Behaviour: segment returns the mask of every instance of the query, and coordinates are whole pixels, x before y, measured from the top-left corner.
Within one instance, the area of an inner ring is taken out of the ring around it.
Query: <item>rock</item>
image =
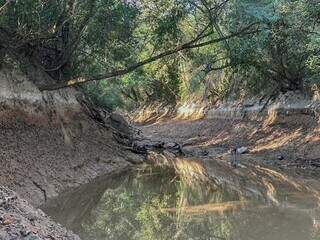
[[[20,234],[22,237],[26,237],[32,232],[24,230],[20,230]]]
[[[180,145],[174,142],[168,142],[170,143],[165,143],[163,147],[166,149],[180,149]]]
[[[281,161],[282,160],[284,160],[284,156],[283,155],[279,155],[278,154],[277,159]]]
[[[13,223],[11,222],[13,222],[11,217],[6,215],[3,217],[2,224],[3,225],[9,225]]]
[[[132,147],[135,152],[139,153],[143,153],[143,154],[150,150],[156,150],[163,149],[164,143],[160,141],[142,140],[138,141],[134,141],[132,144]]]
[[[249,151],[247,147],[241,147],[237,148],[237,153],[240,154],[244,154],[249,153]]]
[[[180,154],[182,153],[181,148],[181,147],[178,143],[172,142],[168,142],[170,143],[165,143],[163,146],[164,149],[168,151],[172,152],[176,154]]]
[[[151,142],[147,145],[146,145],[148,149],[158,149],[163,148],[164,144],[164,142],[158,141],[155,141]]]

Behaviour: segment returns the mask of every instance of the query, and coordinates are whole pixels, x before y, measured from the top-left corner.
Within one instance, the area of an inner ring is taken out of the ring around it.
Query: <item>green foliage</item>
[[[140,73],[143,77],[138,80],[136,75],[132,78],[137,84],[138,94],[143,96],[137,101],[144,105],[148,100],[156,100],[171,103],[187,100],[192,96],[201,99],[207,99],[214,102],[230,96],[238,98],[248,95],[273,94],[280,91],[285,92],[289,90],[302,90],[308,88],[313,84],[319,84],[320,57],[319,44],[319,26],[317,22],[320,7],[318,3],[312,4],[307,1],[284,1],[264,0],[258,1],[244,0],[242,1],[230,1],[224,16],[219,19],[220,30],[224,32],[234,32],[242,26],[255,22],[259,24],[259,31],[255,34],[244,37],[232,39],[223,43],[214,44],[203,48],[181,53],[173,59],[166,59],[144,67]],[[142,28],[152,31],[154,36],[143,51],[141,56],[149,55],[160,48],[172,46],[172,39],[183,41],[192,31],[192,26],[196,26],[200,23],[199,19],[203,19],[202,13],[184,15],[189,6],[173,5],[164,1],[156,3],[144,2],[147,6],[142,17],[156,19],[157,24],[153,26],[146,25]],[[155,11],[150,10],[153,3],[162,11],[167,10],[167,14],[159,14]],[[231,66],[218,71],[210,70],[227,65]],[[146,90],[152,94],[152,99],[145,95]],[[137,32],[148,31],[138,28]],[[118,84],[123,85],[121,79]],[[182,9],[177,11],[177,7]]]
[[[164,210],[170,208],[179,208],[212,202],[220,202],[229,197],[237,199],[237,195],[233,192],[229,192],[216,191],[211,187],[202,183],[189,184],[182,179],[178,179],[171,169],[159,169],[155,168],[150,170],[142,171],[140,175],[128,176],[117,189],[111,189],[106,192],[100,201],[97,208],[83,223],[83,238],[88,239],[113,239],[146,240],[197,239],[204,236],[208,237],[219,236],[225,239],[231,239],[231,223],[227,220],[221,220],[219,215],[213,214],[202,216],[202,222],[199,218],[186,215],[178,211],[175,213],[170,213]]]
[[[243,1],[236,3],[236,11],[231,13],[231,26],[236,22],[240,22],[252,20],[261,23],[260,32],[249,38],[242,38],[232,42],[233,48],[238,50],[233,52],[233,57],[244,64],[237,68],[238,74],[246,77],[245,88],[250,92],[252,89],[256,93],[264,89],[263,86],[270,86],[266,89],[277,90],[284,92],[290,90],[303,90],[304,82],[313,75],[311,70],[315,69],[316,61],[319,56],[316,45],[311,43],[320,37],[313,34],[317,28],[317,21],[314,17],[314,10],[320,7],[318,3],[312,5],[307,1],[270,1]],[[244,18],[242,13],[246,13]],[[251,82],[247,85],[248,81]]]
[[[92,99],[95,103],[96,104],[101,107],[108,107],[112,109],[113,109],[117,107],[124,107],[125,105],[126,104],[127,107],[130,106],[130,103],[126,103],[123,100],[121,97],[121,93],[117,83],[115,86],[105,81],[101,81],[94,84],[91,84],[87,86],[86,91],[90,94]]]
[[[308,90],[312,84],[320,84],[320,32],[319,20],[320,5],[318,1],[300,0],[228,0],[185,1],[179,0],[143,0],[139,1],[115,0],[65,0],[61,1],[49,0],[21,0],[9,3],[0,14],[0,30],[5,29],[15,36],[9,44],[0,40],[0,49],[2,60],[10,58],[20,61],[21,55],[31,57],[34,63],[40,62],[44,69],[59,69],[59,71],[52,70],[49,75],[59,80],[83,76],[87,77],[127,67],[194,39],[203,30],[209,34],[198,43],[224,37],[254,23],[256,31],[249,35],[241,35],[199,48],[190,49],[163,58],[126,75],[115,79],[87,84],[85,88],[97,104],[132,109],[153,101],[159,101],[172,104],[195,97],[199,99],[216,101],[231,96],[237,97],[255,94],[269,94],[274,92],[296,90]],[[34,53],[40,49],[41,55],[34,61]],[[5,4],[6,0],[0,0],[0,7]]]

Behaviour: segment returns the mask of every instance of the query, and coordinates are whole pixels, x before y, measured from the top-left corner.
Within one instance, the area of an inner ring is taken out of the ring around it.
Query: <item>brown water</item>
[[[108,239],[115,240],[169,240],[173,239],[190,240],[208,240],[212,239],[239,240],[313,240],[320,239],[320,213],[316,202],[305,201],[303,193],[299,193],[294,199],[301,199],[293,203],[285,200],[291,197],[292,193],[281,192],[282,203],[276,204],[254,195],[249,197],[227,187],[217,187],[207,183],[191,183],[176,175],[170,170],[150,168],[133,172],[124,177],[122,176],[113,179],[103,178],[68,193],[62,195],[57,199],[51,200],[43,209],[57,221],[80,235],[83,240],[104,240]]]

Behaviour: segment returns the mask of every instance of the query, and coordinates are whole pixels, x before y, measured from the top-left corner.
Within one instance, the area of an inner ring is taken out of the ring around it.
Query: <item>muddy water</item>
[[[216,186],[206,183],[188,181],[178,176],[171,170],[160,168],[152,168],[148,167],[133,172],[124,177],[120,176],[112,179],[104,178],[98,179],[94,182],[62,195],[57,199],[52,200],[42,209],[54,219],[81,236],[82,240],[103,240],[107,239],[122,240],[130,239],[151,240],[155,239],[164,240],[178,239],[189,240],[208,240],[213,239],[222,240],[313,240],[320,239],[320,212],[317,207],[317,202],[305,201],[303,193],[299,192],[294,205],[291,201],[285,202],[294,193],[281,192],[282,200],[280,205],[255,195],[249,196],[226,186]]]

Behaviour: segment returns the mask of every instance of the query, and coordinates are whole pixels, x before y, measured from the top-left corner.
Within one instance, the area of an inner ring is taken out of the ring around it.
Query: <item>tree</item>
[[[316,33],[319,28],[319,3],[312,1],[283,1],[266,0],[256,1],[246,0],[235,3],[230,14],[231,26],[234,26],[235,22],[249,22],[254,20],[261,22],[261,32],[250,38],[246,37],[241,39],[235,39],[232,43],[239,51],[233,53],[233,58],[246,63],[239,68],[240,74],[245,75],[254,81],[257,78],[272,86],[273,90],[280,90],[281,92],[303,90],[305,81],[309,78],[310,74],[307,63],[309,58],[314,59],[319,55],[316,45],[311,46],[312,39],[320,33]]]
[[[0,4],[5,8],[1,11],[0,20],[0,48],[4,49],[7,56],[30,69],[31,67],[41,72],[41,80],[45,74],[46,77],[44,81],[35,80],[36,85],[42,90],[52,90],[77,85],[86,82],[112,78],[126,74],[150,63],[185,50],[195,49],[225,41],[232,38],[250,34],[256,31],[253,24],[241,26],[223,36],[215,24],[212,17],[218,18],[226,8],[228,1],[186,1],[174,0],[152,1],[135,1],[115,0],[111,1],[83,0],[46,1],[40,0],[12,1],[8,3],[2,0]],[[165,46],[167,50],[154,48],[152,53],[142,48],[149,45],[151,40],[154,45]],[[183,21],[190,26],[184,34],[179,31],[178,25]],[[206,8],[207,12],[202,12],[202,5]],[[136,54],[141,56],[135,58]]]

